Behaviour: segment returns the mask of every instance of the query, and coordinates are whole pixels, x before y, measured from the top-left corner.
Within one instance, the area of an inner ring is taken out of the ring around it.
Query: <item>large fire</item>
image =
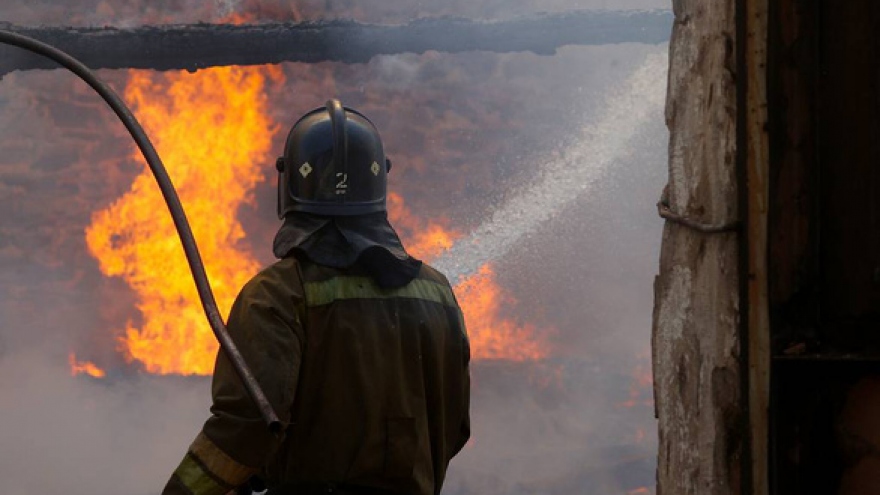
[[[133,70],[125,94],[163,159],[185,207],[221,312],[228,311],[240,287],[260,268],[251,255],[237,247],[245,233],[236,219],[237,209],[250,199],[252,189],[263,177],[263,163],[268,156],[275,125],[265,114],[265,81],[274,74],[266,69],[232,67],[203,70],[196,74],[174,73],[159,75]],[[177,235],[162,197],[146,165],[142,174],[136,179],[129,192],[106,209],[96,213],[86,232],[87,245],[105,275],[122,277],[137,295],[141,324],[129,322],[119,344],[128,359],[140,362],[151,373],[210,374],[217,345],[205,319]]]
[[[279,69],[231,67],[202,70],[194,74],[175,72],[159,75],[133,70],[124,94],[164,160],[187,213],[221,312],[225,315],[241,286],[260,268],[254,258],[239,246],[245,234],[235,215],[240,205],[249,202],[255,185],[262,180],[274,133],[280,128],[267,115],[265,86],[270,79],[279,82],[284,78]],[[146,165],[128,192],[109,207],[96,213],[86,232],[87,245],[105,275],[122,277],[137,295],[140,322],[129,322],[120,339],[120,349],[129,361],[138,361],[148,373],[210,375],[218,346],[206,322],[168,211]],[[500,316],[502,306],[511,302],[497,283],[491,267],[487,266],[456,288],[470,332],[472,352],[475,359],[540,359],[547,355],[546,346],[533,326],[523,326]],[[409,212],[398,194],[389,197],[389,214],[393,224],[398,225],[411,254],[429,260],[449,247],[460,234],[441,221],[425,222]]]

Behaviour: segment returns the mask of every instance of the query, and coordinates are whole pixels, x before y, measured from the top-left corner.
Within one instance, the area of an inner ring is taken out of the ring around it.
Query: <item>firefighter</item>
[[[469,439],[469,345],[460,309],[445,275],[408,255],[386,217],[386,174],[390,168],[377,129],[365,115],[332,100],[297,120],[288,135],[283,156],[278,159],[278,214],[285,221],[274,239],[273,251],[279,261],[260,272],[244,286],[233,305],[227,324],[229,332],[284,425],[281,436],[270,433],[224,353],[218,352],[213,378],[211,415],[166,485],[163,495],[211,495],[267,489],[270,495],[351,494],[431,495],[440,493],[448,464]]]

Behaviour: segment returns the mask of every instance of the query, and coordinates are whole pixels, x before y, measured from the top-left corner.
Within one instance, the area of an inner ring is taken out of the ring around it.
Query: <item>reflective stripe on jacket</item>
[[[243,288],[232,309],[227,326],[241,352],[286,427],[283,439],[271,436],[224,354],[218,354],[214,373],[212,414],[166,488],[165,495],[181,493],[200,495],[223,494],[258,472],[269,486],[330,483],[380,488],[407,495],[439,494],[450,459],[462,448],[469,436],[469,347],[460,309],[445,276],[425,265],[415,280],[398,289],[382,290],[358,268],[337,269],[286,258],[262,271]]]

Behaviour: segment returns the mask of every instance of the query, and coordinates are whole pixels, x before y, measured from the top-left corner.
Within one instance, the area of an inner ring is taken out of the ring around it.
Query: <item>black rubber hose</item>
[[[12,32],[0,30],[0,42],[20,47],[52,59],[78,76],[96,91],[108,104],[120,119],[134,139],[147,162],[165,199],[179,236],[201,301],[209,323],[220,345],[230,360],[264,419],[270,431],[277,434],[281,429],[281,422],[230,336],[215,301],[196,242],[175,189],[159,156],[142,127],[118,95],[81,62],[62,51],[38,40]]]

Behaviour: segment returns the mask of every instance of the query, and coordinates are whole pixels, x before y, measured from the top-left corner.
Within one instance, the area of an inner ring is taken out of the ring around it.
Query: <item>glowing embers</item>
[[[264,87],[268,78],[281,79],[280,71],[261,68],[230,67],[201,70],[194,74],[182,72],[159,74],[132,70],[124,97],[152,139],[178,191],[202,255],[222,315],[227,313],[239,289],[260,268],[251,255],[237,246],[245,234],[235,215],[241,204],[251,201],[253,188],[262,178],[262,164],[270,153],[271,141],[277,126],[267,117]],[[149,373],[210,374],[218,346],[204,316],[172,220],[147,165],[127,193],[105,209],[95,213],[86,233],[87,245],[105,275],[122,277],[137,295],[140,324],[129,322],[119,344],[127,360],[140,362]],[[134,154],[136,160],[143,161],[139,153]]]

